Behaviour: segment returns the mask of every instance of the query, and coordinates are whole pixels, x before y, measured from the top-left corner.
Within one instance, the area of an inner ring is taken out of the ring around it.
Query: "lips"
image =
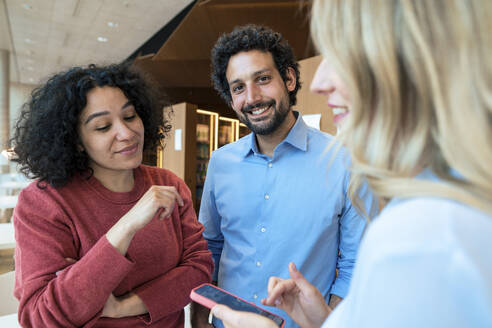
[[[124,148],[118,151],[117,152],[117,153],[124,154],[128,154],[133,153],[137,150],[138,146],[138,143],[136,143],[132,145]]]
[[[254,115],[258,115],[261,114],[267,110],[269,108],[267,107],[262,107],[264,108],[260,108],[252,111],[250,112]]]
[[[338,107],[334,105],[330,105],[331,108],[332,106],[333,116],[333,120],[336,124],[337,123],[344,119],[349,113],[349,112],[348,108],[344,107]]]
[[[244,107],[242,111],[243,113],[248,114],[252,116],[259,116],[264,113],[269,109],[275,104],[275,101],[272,100],[272,101],[260,103],[253,105],[249,105]]]

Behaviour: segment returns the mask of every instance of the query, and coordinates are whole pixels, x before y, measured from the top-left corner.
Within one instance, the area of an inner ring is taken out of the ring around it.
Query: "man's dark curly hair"
[[[79,116],[87,103],[87,94],[93,88],[106,86],[118,88],[122,91],[135,108],[144,125],[144,149],[153,149],[163,141],[166,132],[171,128],[167,121],[162,121],[162,103],[157,96],[157,92],[146,78],[128,63],[98,66],[92,64],[86,67],[75,67],[68,70],[54,75],[42,86],[33,90],[29,101],[24,104],[20,117],[16,123],[12,140],[17,158],[21,172],[30,178],[38,179],[38,186],[42,187],[47,183],[55,187],[64,186],[77,172],[92,174],[87,153],[78,147],[81,143],[78,131]]]
[[[285,83],[287,80],[287,70],[290,66],[294,69],[296,77],[296,86],[294,90],[289,93],[290,106],[296,105],[296,96],[301,84],[299,78],[300,75],[297,61],[290,46],[280,33],[275,32],[268,27],[249,24],[237,27],[231,33],[221,35],[214,46],[211,53],[211,68],[212,72],[211,76],[214,87],[227,104],[230,104],[232,100],[226,75],[227,66],[230,58],[236,54],[245,51],[256,50],[271,52],[275,65]]]

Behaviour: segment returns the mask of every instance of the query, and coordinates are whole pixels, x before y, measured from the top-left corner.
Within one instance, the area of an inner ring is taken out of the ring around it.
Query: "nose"
[[[116,129],[116,138],[119,140],[127,140],[131,139],[135,136],[135,132],[128,126],[127,122],[123,121],[119,121],[117,124]]]
[[[256,103],[261,100],[260,88],[254,83],[252,83],[247,86],[247,98],[246,100],[248,105],[251,105]]]
[[[311,92],[315,93],[324,94],[328,94],[334,91],[335,87],[330,78],[329,66],[326,59],[323,59],[319,65],[313,78],[310,88]]]

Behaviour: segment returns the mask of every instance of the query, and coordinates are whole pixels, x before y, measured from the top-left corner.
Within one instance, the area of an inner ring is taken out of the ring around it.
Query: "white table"
[[[5,328],[21,327],[17,319],[17,313],[12,313],[14,314],[3,315],[5,316],[0,316],[0,327]]]
[[[28,186],[31,182],[29,181],[5,181],[1,183],[0,184],[0,188],[2,187],[6,188],[15,189],[22,189]]]
[[[1,223],[0,226],[0,249],[10,249],[15,248],[16,243],[15,238],[14,227],[12,223]],[[0,327],[2,327],[1,323]]]
[[[0,196],[0,209],[2,209],[15,208],[16,204],[17,204],[18,196]]]
[[[4,181],[0,183],[0,190],[1,190],[3,194],[10,195],[15,195],[19,194],[21,190],[29,185],[31,183],[28,181]]]

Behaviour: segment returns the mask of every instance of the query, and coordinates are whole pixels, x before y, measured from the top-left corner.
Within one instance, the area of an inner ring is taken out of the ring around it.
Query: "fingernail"
[[[214,306],[212,309],[212,314],[217,317],[220,317],[220,306],[218,309],[217,306]]]
[[[292,262],[291,261],[292,266],[292,270],[295,272],[297,272],[298,271],[294,263]]]
[[[276,299],[274,303],[276,304],[274,305],[280,305],[281,303],[282,302],[278,299]]]

